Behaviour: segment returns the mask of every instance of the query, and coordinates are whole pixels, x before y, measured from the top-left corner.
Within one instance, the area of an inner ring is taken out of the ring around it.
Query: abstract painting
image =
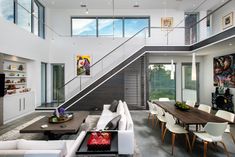
[[[173,17],[162,17],[161,20],[161,26],[162,30],[166,29],[169,30],[167,29],[172,29],[173,25]]]
[[[214,64],[213,62],[214,70],[214,85],[217,86],[227,87],[231,88],[235,88],[235,54],[230,54],[228,55],[216,57],[214,59]]]
[[[78,55],[76,56],[77,70],[77,75],[90,75],[90,71],[91,57],[88,55]]]

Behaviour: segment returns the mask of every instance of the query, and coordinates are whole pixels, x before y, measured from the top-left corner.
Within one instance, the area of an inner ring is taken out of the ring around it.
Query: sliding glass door
[[[182,66],[182,100],[185,101],[189,100],[197,102],[199,102],[199,96],[198,98],[199,92],[199,64],[196,64],[196,73],[197,71],[196,77],[197,75],[197,80],[193,80],[191,79],[192,69],[192,64],[190,63],[183,63]]]
[[[53,97],[53,101],[56,102],[58,100],[60,101],[58,102],[63,102],[65,98],[64,97],[64,88],[63,88],[58,91],[59,88],[63,86],[65,81],[64,78],[64,64],[52,64],[52,77],[53,83],[52,81],[53,94],[52,92]],[[56,98],[58,97],[59,99]]]
[[[156,63],[158,64],[150,64],[148,68],[149,70],[149,99],[151,100],[155,100],[161,98],[161,97],[168,98],[171,100],[175,100],[176,98],[176,90],[175,64],[173,66],[173,70],[171,64],[162,64]],[[175,71],[174,72],[174,77],[175,78],[171,79],[171,70]]]
[[[44,105],[47,103],[47,63],[41,63],[41,104]]]

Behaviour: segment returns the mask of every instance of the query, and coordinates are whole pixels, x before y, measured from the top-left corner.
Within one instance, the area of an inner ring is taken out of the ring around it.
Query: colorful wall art
[[[90,75],[91,58],[89,55],[88,55],[78,55],[76,56],[77,70],[77,75]]]
[[[217,86],[227,87],[231,88],[235,88],[235,54],[232,54],[223,56],[215,57],[214,60],[214,85]]]

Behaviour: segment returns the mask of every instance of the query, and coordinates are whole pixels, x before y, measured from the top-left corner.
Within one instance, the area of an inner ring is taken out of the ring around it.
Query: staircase
[[[67,82],[64,86],[59,88],[57,92],[59,97],[60,91],[64,90],[66,94],[65,95],[65,101],[61,104],[58,100],[58,107],[62,107],[68,110],[74,105],[77,105],[80,100],[96,89],[129,65],[148,52],[159,51],[183,51],[191,53],[191,51],[195,50],[210,44],[217,42],[226,38],[231,37],[231,34],[235,35],[235,28],[232,28],[216,35],[212,37],[197,43],[193,45],[185,46],[147,46],[148,32],[148,28],[144,28],[138,32],[130,38],[109,53],[95,63],[90,67],[91,73],[91,78],[84,78],[80,76],[76,76],[71,80]],[[116,60],[112,59],[116,57]]]

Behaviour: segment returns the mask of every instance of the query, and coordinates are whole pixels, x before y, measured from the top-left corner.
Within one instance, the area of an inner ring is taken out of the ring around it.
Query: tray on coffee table
[[[104,154],[114,155],[118,154],[118,135],[117,131],[105,131],[102,133],[110,133],[111,135],[111,142],[110,149],[98,150],[92,150],[88,149],[88,144],[87,146],[90,137],[91,135],[94,131],[92,132],[93,131],[88,131],[81,144],[76,153],[78,155],[83,155],[87,154],[92,155],[106,155]]]

